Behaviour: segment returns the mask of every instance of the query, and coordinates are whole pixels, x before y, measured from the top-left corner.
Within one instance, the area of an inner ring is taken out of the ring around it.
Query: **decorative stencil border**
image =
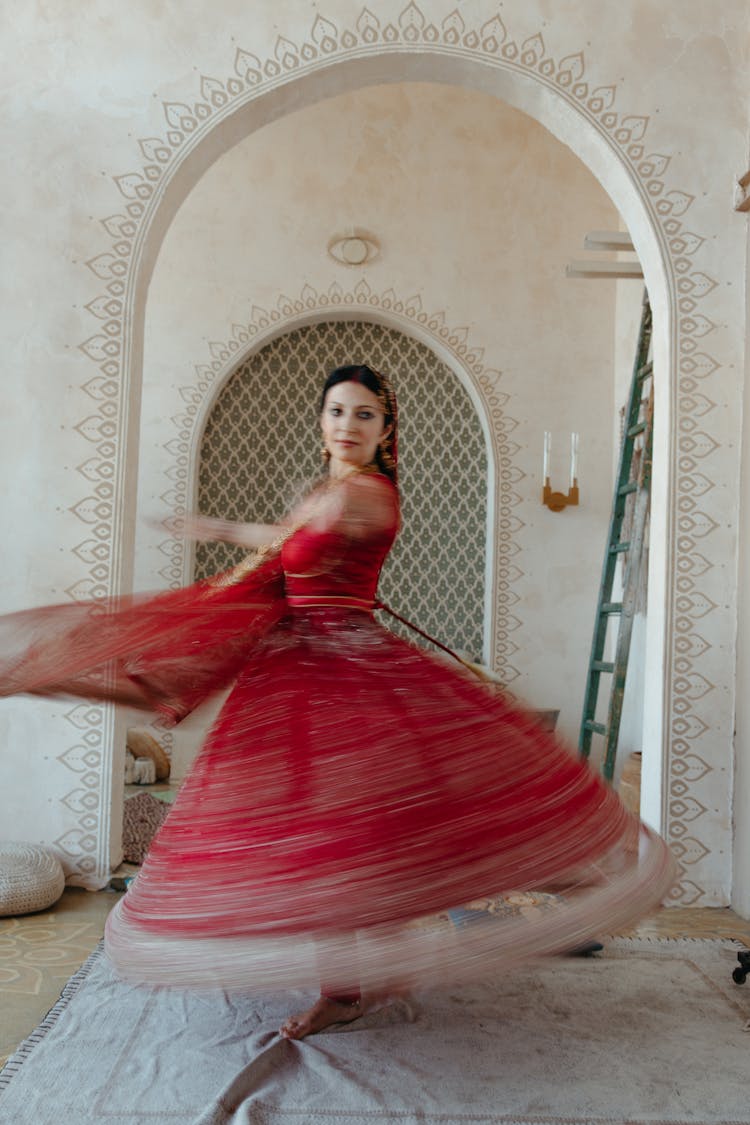
[[[497,14],[482,22],[455,9],[436,23],[414,0],[405,6],[378,4],[379,16],[365,6],[350,26],[316,15],[304,40],[279,35],[271,46],[236,49],[231,72],[220,78],[203,73],[182,101],[163,101],[164,131],[138,140],[139,156],[130,170],[112,177],[119,195],[119,208],[102,220],[110,245],[86,263],[101,289],[86,307],[98,327],[79,347],[98,370],[83,386],[87,407],[77,427],[85,454],[77,469],[86,483],[85,493],[72,510],[88,530],[74,552],[81,564],[81,576],[67,591],[72,598],[103,597],[112,591],[118,545],[117,485],[124,473],[127,383],[139,373],[129,371],[132,302],[138,280],[141,251],[166,185],[183,159],[225,118],[256,97],[334,63],[396,53],[403,58],[404,81],[409,79],[408,53],[470,61],[539,83],[577,110],[583,127],[596,130],[631,176],[663,250],[674,311],[676,371],[671,374],[676,444],[671,503],[674,529],[669,546],[668,618],[674,626],[666,658],[669,681],[664,756],[666,834],[682,865],[682,877],[671,898],[684,905],[714,902],[702,864],[715,849],[730,853],[729,828],[718,828],[717,819],[729,822],[728,808],[712,820],[708,808],[714,803],[711,756],[727,749],[710,747],[708,708],[716,709],[716,688],[700,671],[700,656],[712,646],[706,636],[723,599],[720,576],[711,571],[722,563],[722,537],[706,506],[706,495],[716,483],[719,439],[710,432],[715,402],[708,393],[719,364],[705,346],[716,326],[703,309],[717,283],[695,264],[705,237],[686,228],[685,217],[695,197],[667,182],[671,155],[651,150],[647,140],[650,117],[618,106],[618,85],[590,78],[582,49],[552,58],[541,32],[519,39]],[[76,707],[68,714],[78,740],[60,759],[88,779],[86,792],[79,788],[64,798],[72,809],[85,794],[92,811],[80,812],[79,825],[57,841],[82,879],[106,871],[110,805],[101,765],[87,765],[87,748],[101,755],[104,744],[101,717],[94,708]]]

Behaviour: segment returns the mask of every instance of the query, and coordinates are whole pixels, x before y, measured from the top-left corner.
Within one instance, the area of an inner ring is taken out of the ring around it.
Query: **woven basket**
[[[64,890],[65,878],[61,863],[51,851],[39,845],[14,842],[0,842],[0,916],[19,915],[46,909],[58,900]]]
[[[155,767],[156,781],[162,781],[168,779],[170,772],[170,760],[166,753],[156,739],[147,732],[137,728],[131,728],[127,731],[126,744],[127,748],[135,759],[147,758],[153,761]]]

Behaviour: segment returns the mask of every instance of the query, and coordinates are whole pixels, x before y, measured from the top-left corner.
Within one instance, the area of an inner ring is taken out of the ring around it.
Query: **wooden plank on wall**
[[[623,251],[630,252],[635,251],[631,237],[628,232],[606,231],[591,231],[584,238],[584,249],[591,250]]]
[[[632,262],[608,261],[572,261],[566,268],[566,276],[572,278],[639,279],[643,279],[643,271],[640,263],[636,261]]]

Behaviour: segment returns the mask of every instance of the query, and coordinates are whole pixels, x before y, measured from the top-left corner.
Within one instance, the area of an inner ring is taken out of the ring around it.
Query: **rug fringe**
[[[633,935],[609,934],[598,937],[601,942],[638,943],[660,945],[688,944],[695,945],[715,946],[726,944],[739,949],[747,947],[747,940],[726,936],[703,937],[689,936]]]

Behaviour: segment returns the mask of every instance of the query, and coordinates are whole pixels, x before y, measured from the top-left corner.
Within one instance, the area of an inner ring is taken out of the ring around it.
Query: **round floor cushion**
[[[25,843],[0,841],[0,916],[19,915],[42,910],[50,906],[60,898],[65,885],[65,878],[62,865],[53,852],[43,846]]]
[[[158,741],[146,731],[136,728],[131,728],[127,731],[126,746],[135,759],[149,759],[154,762],[156,781],[162,781],[168,779],[170,774],[170,759]]]

